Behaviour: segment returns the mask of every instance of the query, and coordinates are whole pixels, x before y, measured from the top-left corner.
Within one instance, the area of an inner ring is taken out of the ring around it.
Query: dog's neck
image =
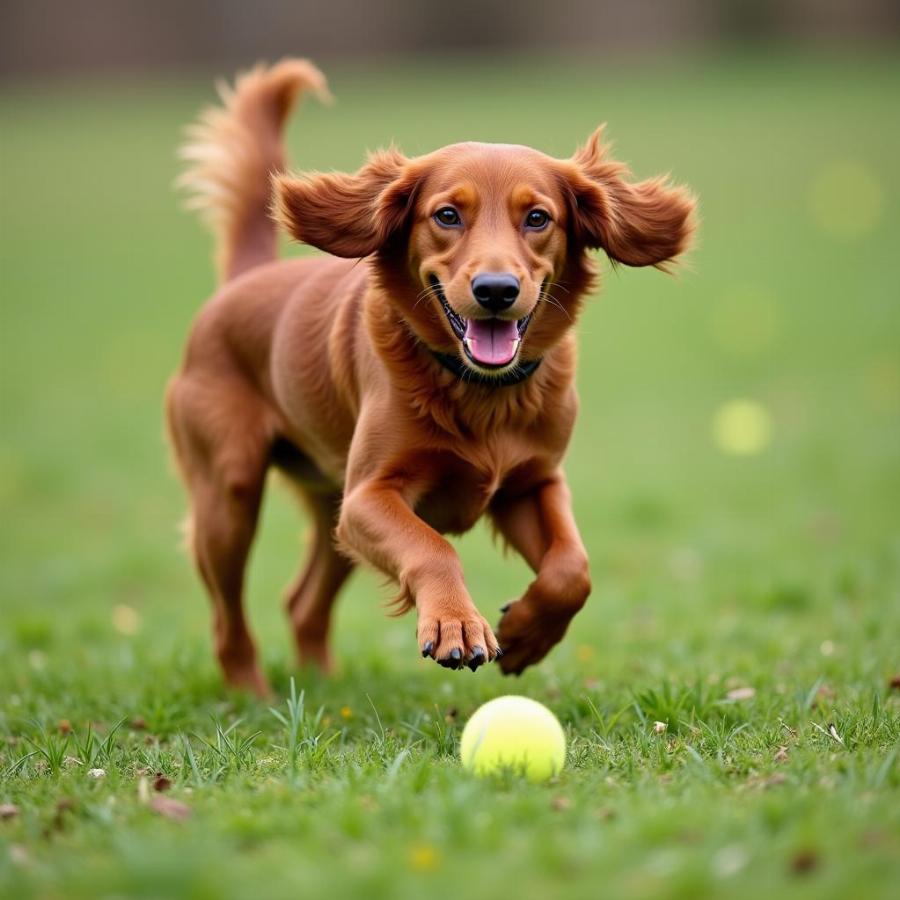
[[[436,357],[434,350],[427,348],[413,333],[389,303],[378,302],[373,295],[365,306],[366,325],[375,351],[397,391],[405,396],[410,409],[417,417],[428,420],[441,432],[458,436],[487,435],[499,429],[528,429],[534,427],[542,417],[571,403],[574,412],[574,373],[575,357],[574,334],[567,334],[538,360],[532,361],[530,374],[503,387],[463,378]]]

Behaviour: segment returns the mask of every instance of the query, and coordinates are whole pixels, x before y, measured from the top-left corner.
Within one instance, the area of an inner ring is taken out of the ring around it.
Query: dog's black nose
[[[500,312],[507,309],[515,303],[520,291],[520,282],[514,275],[507,273],[484,273],[472,278],[471,289],[474,296],[481,305],[492,312]]]

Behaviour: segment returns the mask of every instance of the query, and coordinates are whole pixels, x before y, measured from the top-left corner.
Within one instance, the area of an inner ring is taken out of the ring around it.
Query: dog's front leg
[[[416,515],[404,490],[395,480],[387,482],[371,479],[355,485],[345,497],[337,530],[338,539],[352,554],[365,560],[397,581],[402,589],[401,601],[417,608],[419,645],[423,656],[431,657],[444,667],[456,669],[466,665],[473,670],[498,656],[499,648],[491,627],[474,606],[464,581],[461,561],[449,542]]]
[[[506,674],[519,674],[528,666],[540,661],[563,636],[573,616],[583,607],[591,589],[588,559],[571,510],[571,495],[562,473],[558,472],[527,493],[513,498],[498,498],[490,512],[499,532],[525,559],[537,575],[520,600],[505,608],[497,631],[504,655],[500,664]]]

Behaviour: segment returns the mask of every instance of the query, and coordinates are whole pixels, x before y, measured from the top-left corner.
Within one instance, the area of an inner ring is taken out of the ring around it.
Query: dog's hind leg
[[[168,420],[176,455],[190,495],[191,515],[191,546],[195,561],[212,600],[215,651],[228,684],[266,697],[270,690],[258,663],[256,649],[244,615],[243,602],[245,568],[257,524],[271,442],[258,400],[242,385],[225,384],[215,389],[193,381],[189,376],[180,376],[171,383],[167,398]]]
[[[339,491],[319,492],[298,486],[299,492],[311,514],[313,531],[306,564],[287,593],[287,610],[301,664],[314,666],[330,672],[332,664],[328,643],[332,606],[340,589],[352,571],[354,564],[336,550],[333,536],[342,497]]]

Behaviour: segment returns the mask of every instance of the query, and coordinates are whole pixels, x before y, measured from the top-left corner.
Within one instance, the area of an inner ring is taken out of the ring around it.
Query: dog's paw
[[[504,650],[499,664],[503,673],[519,675],[529,666],[541,661],[562,638],[571,620],[571,616],[548,615],[546,610],[523,599],[502,607],[502,616],[497,629],[498,639]]]
[[[474,609],[461,615],[447,614],[430,615],[426,613],[420,613],[418,627],[418,641],[422,656],[434,659],[440,666],[451,669],[469,668],[474,672],[482,665],[497,658],[501,653],[497,640],[489,624]]]

